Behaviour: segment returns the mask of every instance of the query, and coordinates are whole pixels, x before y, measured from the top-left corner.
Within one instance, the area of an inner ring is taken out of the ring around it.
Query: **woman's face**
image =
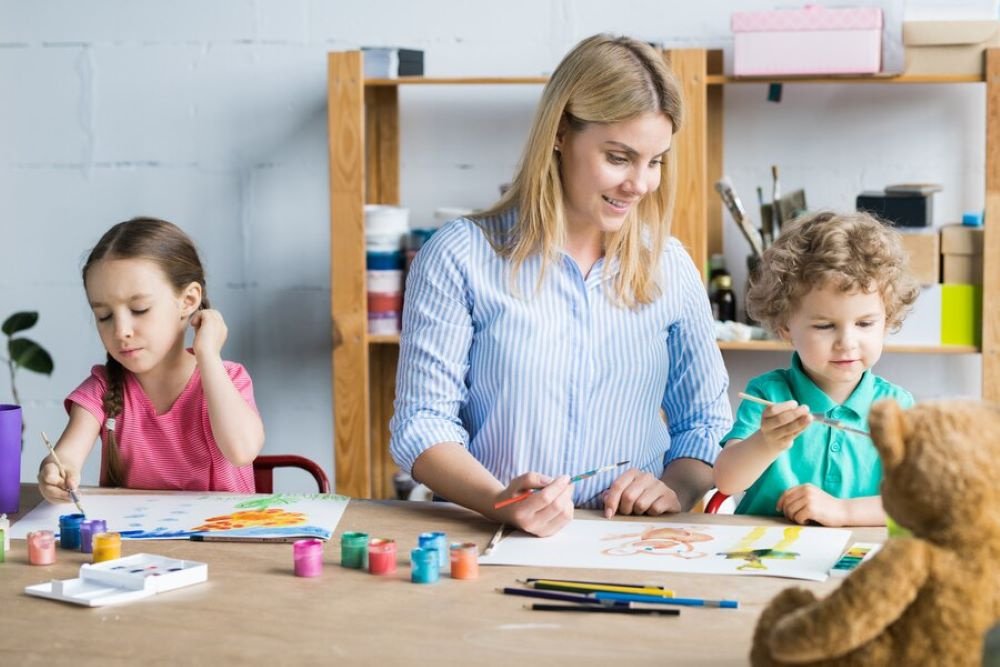
[[[611,124],[589,123],[581,130],[565,129],[556,140],[556,147],[559,152],[564,204],[570,235],[593,231],[612,232],[619,230],[627,215],[643,197],[657,189],[661,181],[663,163],[672,143],[672,121],[662,112],[647,112],[629,120]]]

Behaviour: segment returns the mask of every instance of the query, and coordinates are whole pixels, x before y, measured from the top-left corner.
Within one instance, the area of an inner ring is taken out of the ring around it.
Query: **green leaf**
[[[52,358],[46,350],[32,340],[24,338],[9,339],[8,349],[11,360],[18,366],[37,373],[50,375],[54,366]]]
[[[35,325],[38,320],[38,313],[33,311],[24,311],[15,313],[8,317],[4,322],[2,326],[2,332],[8,336],[10,336],[20,331],[28,329]]]

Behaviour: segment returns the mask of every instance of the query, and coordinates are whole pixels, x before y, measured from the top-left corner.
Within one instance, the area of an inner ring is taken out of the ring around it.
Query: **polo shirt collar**
[[[791,385],[798,402],[809,406],[811,412],[826,414],[838,406],[825,392],[820,389],[804,371],[798,353],[794,352],[789,376]],[[870,369],[864,372],[860,381],[855,389],[841,407],[852,411],[857,417],[862,419],[866,416],[874,398],[875,381]]]

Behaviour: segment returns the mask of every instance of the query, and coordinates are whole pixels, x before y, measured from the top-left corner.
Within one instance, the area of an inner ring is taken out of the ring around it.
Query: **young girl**
[[[748,296],[749,313],[794,346],[791,368],[773,371],[751,380],[745,393],[777,403],[768,407],[746,400],[739,407],[734,427],[723,439],[724,448],[715,465],[716,486],[728,496],[747,490],[736,513],[781,515],[799,523],[813,522],[828,526],[885,525],[885,516],[878,493],[883,469],[875,448],[866,437],[813,422],[811,414],[821,414],[854,429],[867,431],[868,411],[875,400],[890,397],[906,408],[914,402],[907,391],[875,375],[870,370],[880,357],[886,333],[898,328],[918,293],[917,285],[906,269],[907,258],[897,232],[864,213],[836,214],[826,212],[800,219],[787,228],[762,257],[758,278],[752,281]]]
[[[76,489],[83,463],[98,437],[103,442],[100,485],[143,489],[254,492],[252,462],[262,448],[265,433],[254,402],[250,376],[240,364],[221,360],[220,352],[228,333],[220,312],[208,309],[204,272],[191,238],[172,223],[150,218],[138,218],[115,225],[100,239],[83,268],[84,285],[108,359],[105,365],[94,366],[90,375],[65,401],[70,421],[55,447],[66,472],[65,478],[50,457],[43,460],[38,476],[41,493],[51,502],[69,502],[68,489]],[[193,349],[184,349],[184,339],[188,324],[195,330]]]

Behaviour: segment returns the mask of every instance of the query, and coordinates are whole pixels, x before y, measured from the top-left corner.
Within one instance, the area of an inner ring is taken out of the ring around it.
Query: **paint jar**
[[[30,565],[49,565],[54,563],[56,559],[55,548],[55,539],[53,531],[47,530],[31,531],[27,535],[28,556]]]
[[[319,539],[304,539],[293,542],[294,575],[301,577],[315,577],[322,574],[323,560],[323,541]]]
[[[369,537],[367,533],[359,532],[347,532],[341,535],[341,563],[343,567],[358,569],[366,569],[368,566],[368,547]]]
[[[105,532],[92,535],[92,562],[97,563],[121,558],[121,537],[119,533],[115,532]]]
[[[395,541],[391,539],[373,538],[369,542],[368,549],[369,573],[378,575],[391,574],[396,571],[396,563],[397,547]]]
[[[410,558],[411,562],[411,580],[414,583],[427,584],[438,582],[439,578],[440,569],[439,556],[437,550],[432,548],[423,548],[419,547],[411,550]]]
[[[444,532],[435,531],[422,533],[418,537],[418,547],[426,549],[432,549],[437,551],[439,568],[443,569],[447,568],[449,562],[448,547],[446,536]]]
[[[6,549],[5,544],[5,539],[7,531],[0,528],[0,563],[5,562]]]
[[[451,576],[454,579],[474,579],[478,577],[478,561],[479,549],[476,543],[468,542],[466,543],[452,543],[450,546],[450,554]]]
[[[84,553],[92,553],[92,539],[94,535],[101,533],[107,532],[107,528],[106,521],[102,519],[94,519],[90,520],[85,520],[81,523],[80,530],[80,551]]]
[[[64,515],[59,516],[60,543],[60,547],[64,549],[75,550],[80,550],[81,532],[81,525],[85,518],[83,514],[77,513]]]

